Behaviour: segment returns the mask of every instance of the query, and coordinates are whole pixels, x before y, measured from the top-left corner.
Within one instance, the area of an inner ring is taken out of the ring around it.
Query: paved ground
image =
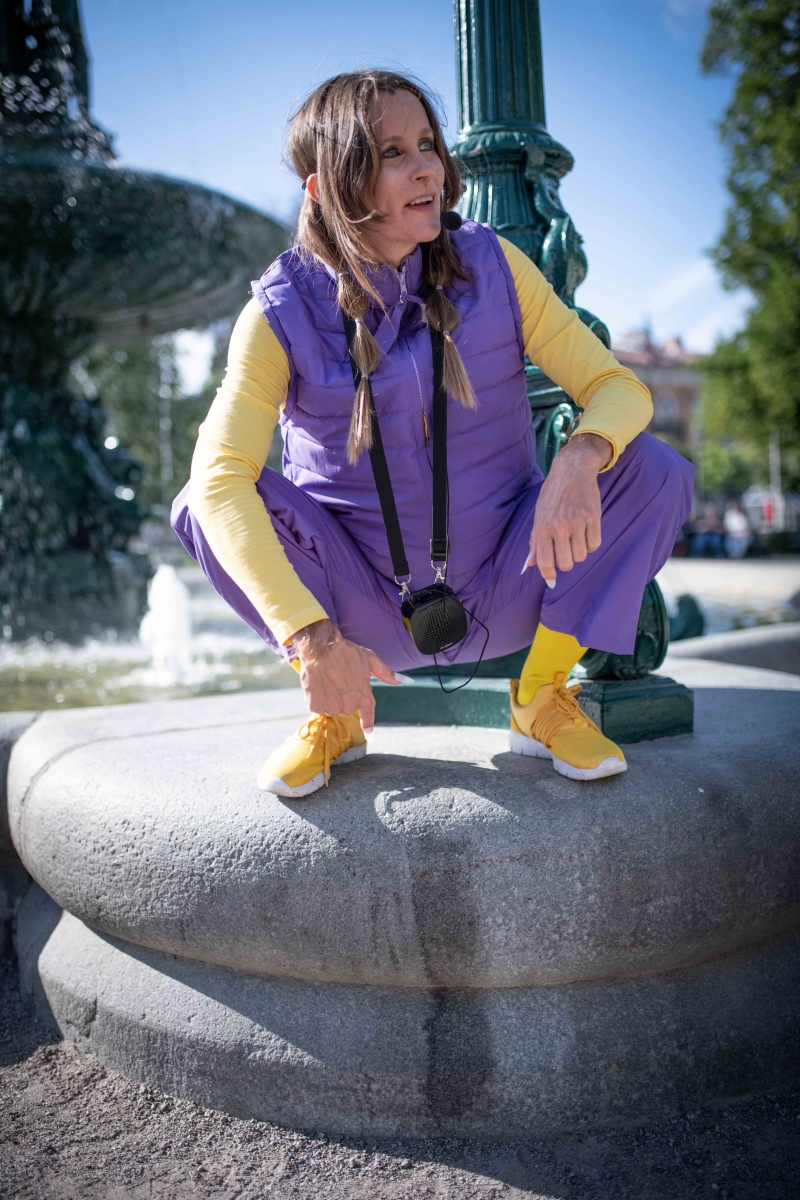
[[[627,1132],[487,1146],[455,1141],[394,1143],[382,1146],[292,1133],[267,1124],[239,1121],[134,1084],[71,1046],[57,1042],[24,1008],[9,964],[0,970],[0,1196],[4,1200],[261,1200],[274,1197],[283,1200],[488,1200],[489,1196],[520,1200],[688,1200],[689,1196],[741,1200],[796,1200],[800,1192],[800,1093],[786,1091],[687,1114],[685,1118]]]

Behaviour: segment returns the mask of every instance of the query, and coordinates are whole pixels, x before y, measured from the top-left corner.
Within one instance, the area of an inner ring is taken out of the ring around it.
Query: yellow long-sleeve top
[[[290,368],[287,356],[255,298],[246,305],[232,332],[226,374],[199,433],[191,470],[191,507],[218,562],[249,599],[279,642],[285,645],[300,628],[327,616],[320,604],[302,583],[283,550],[255,486],[263,468],[289,387]],[[583,409],[580,430],[604,436],[613,447],[611,467],[627,444],[646,427],[653,413],[649,392],[628,369],[621,366],[597,338],[557,296],[532,261],[512,243],[499,239],[513,276],[521,312],[524,348],[529,357]]]

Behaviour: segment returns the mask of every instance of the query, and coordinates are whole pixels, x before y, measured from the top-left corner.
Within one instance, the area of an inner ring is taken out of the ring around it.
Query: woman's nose
[[[420,155],[418,160],[413,165],[413,169],[411,169],[411,177],[418,182],[422,182],[424,180],[433,178],[433,173],[431,167],[431,163],[428,162],[426,158]]]
[[[411,164],[411,169],[412,177],[417,180],[424,179],[431,176],[432,172],[432,166],[429,160],[422,152],[417,151],[415,159]]]

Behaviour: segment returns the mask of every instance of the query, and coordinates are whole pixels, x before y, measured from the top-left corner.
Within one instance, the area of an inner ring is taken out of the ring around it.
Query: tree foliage
[[[709,11],[709,22],[701,60],[705,72],[733,71],[736,79],[733,97],[719,129],[730,156],[727,185],[731,198],[723,233],[713,253],[727,287],[747,286],[755,298],[744,331],[719,346],[706,365],[708,384],[703,423],[710,434],[733,436],[765,447],[771,427],[778,426],[786,448],[800,446],[800,0],[715,0]]]

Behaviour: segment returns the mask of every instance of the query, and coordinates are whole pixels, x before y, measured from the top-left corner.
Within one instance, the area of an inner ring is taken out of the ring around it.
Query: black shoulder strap
[[[431,563],[446,563],[449,555],[448,516],[449,495],[448,489],[447,440],[447,394],[443,382],[444,350],[444,338],[441,332],[431,329],[434,385],[433,404],[433,488],[432,535],[430,547]]]
[[[395,577],[398,581],[410,574],[387,464],[370,381],[367,379],[372,422],[372,446],[370,450],[370,458]],[[356,390],[361,380],[361,373],[352,355],[352,348],[356,333],[356,323],[348,314],[342,311],[354,383]]]
[[[432,536],[430,546],[431,562],[446,564],[449,553],[448,524],[447,427],[447,395],[443,384],[444,340],[442,333],[431,329],[434,384],[433,413],[433,495]],[[370,458],[395,576],[397,580],[410,574],[370,382],[367,378],[372,421],[372,444]],[[352,348],[356,333],[356,323],[349,315],[342,311],[354,383],[356,390],[361,380],[361,373],[352,355]]]

